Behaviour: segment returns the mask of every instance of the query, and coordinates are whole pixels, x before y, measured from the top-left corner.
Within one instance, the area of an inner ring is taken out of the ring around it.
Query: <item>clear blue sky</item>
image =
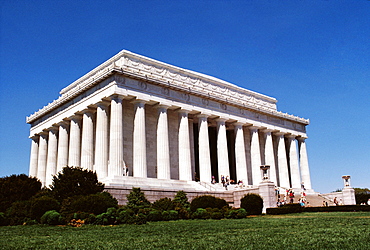
[[[310,119],[311,123],[307,128],[309,138],[307,143],[312,182],[315,191],[329,192],[343,187],[341,175],[351,174],[353,187],[370,187],[370,1],[259,1],[216,1],[112,1],[84,1],[80,0],[66,1],[13,0],[1,1],[0,86],[0,176],[28,173],[30,143],[29,136],[29,126],[25,121],[25,117],[57,98],[61,89],[123,49],[178,66],[214,76],[243,87],[278,99],[278,110]]]

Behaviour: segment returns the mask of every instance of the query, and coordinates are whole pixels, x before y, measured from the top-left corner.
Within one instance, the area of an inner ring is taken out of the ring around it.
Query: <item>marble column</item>
[[[45,185],[45,184],[46,178],[45,180],[46,175],[47,157],[47,150],[48,148],[47,143],[48,133],[44,132],[43,132],[40,134],[39,141],[38,160],[37,177],[41,182],[44,187]]]
[[[58,132],[57,128],[52,128],[49,130],[48,143],[47,164],[46,171],[45,186],[48,186],[52,184],[53,176],[56,175],[57,171],[57,151],[58,143],[57,134]]]
[[[270,181],[274,182],[275,185],[277,185],[276,167],[274,155],[273,143],[272,134],[271,135],[272,130],[268,129],[266,129],[261,132],[264,132],[265,142],[265,165],[269,165],[270,167]]]
[[[283,132],[279,132],[274,134],[277,136],[278,144],[278,152],[277,152],[279,175],[280,185],[278,186],[285,188],[290,188],[289,175],[287,162],[285,145],[284,134]]]
[[[125,172],[125,166],[123,156],[123,111],[122,102],[123,98],[119,96],[113,96],[111,100],[111,107],[110,132],[109,157],[108,176],[110,177],[119,176],[123,176]]]
[[[81,115],[75,115],[71,117],[70,126],[69,150],[68,165],[70,167],[80,167],[81,147]]]
[[[289,143],[289,157],[291,180],[291,184],[292,188],[296,188],[297,189],[301,188],[301,183],[299,170],[299,166],[297,150],[297,140],[294,138],[297,136],[293,135],[289,135],[287,136]]]
[[[243,130],[242,123],[236,123],[234,124],[235,134],[235,153],[236,169],[237,181],[242,180],[244,184],[248,185],[248,174],[247,170],[246,153],[244,141],[244,134]]]
[[[221,180],[221,175],[228,176],[230,176],[229,164],[228,151],[227,138],[226,131],[226,127],[225,123],[226,119],[225,119],[220,118],[216,120],[217,122],[217,148],[218,168],[219,180]]]
[[[190,138],[189,136],[190,134],[188,116],[189,111],[185,110],[180,110],[179,113],[180,118],[179,125],[178,139],[179,155],[179,179],[182,180],[192,180],[191,163],[191,155]]]
[[[251,135],[251,161],[252,175],[253,185],[259,185],[259,184],[262,180],[260,169],[261,163],[260,149],[259,140],[258,127],[252,127],[254,126],[250,127],[249,128]]]
[[[94,169],[96,172],[99,179],[107,177],[108,173],[108,116],[108,103],[104,102],[100,102],[97,104],[96,123],[96,129],[95,152],[95,162]]]
[[[147,178],[147,172],[146,149],[146,138],[145,115],[145,101],[141,100],[135,100],[134,103],[135,111],[134,120],[133,143],[133,177],[140,177]]]
[[[199,172],[200,181],[209,182],[211,182],[211,175],[212,177],[211,169],[211,165],[210,152],[209,143],[208,124],[207,120],[208,116],[206,115],[199,115],[199,123],[198,121],[199,129]]]
[[[158,105],[158,112],[157,135],[157,179],[170,179],[170,157],[169,144],[168,123],[168,119],[167,112],[168,106],[164,105]]]
[[[57,172],[63,171],[61,170],[68,165],[68,144],[69,140],[68,131],[68,123],[63,121],[58,124],[59,126],[59,135],[58,146],[57,165]]]
[[[308,160],[306,145],[305,140],[307,138],[301,137],[298,138],[299,146],[300,163],[301,177],[302,183],[303,183],[305,188],[308,189],[312,189],[311,184],[310,174]]]
[[[39,142],[39,136],[36,135],[31,137],[31,146],[30,161],[29,176],[32,177],[37,177],[38,161]]]
[[[83,111],[82,126],[82,131],[81,152],[81,168],[89,170],[93,170],[94,160],[94,139],[93,116],[94,111],[92,109],[88,109]]]

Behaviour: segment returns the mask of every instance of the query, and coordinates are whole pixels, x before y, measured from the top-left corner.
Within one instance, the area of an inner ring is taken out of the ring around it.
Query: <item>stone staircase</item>
[[[328,206],[334,206],[335,204],[330,200],[326,198],[320,196],[319,193],[315,193],[313,194],[307,194],[306,197],[307,202],[309,202],[309,205],[312,207],[316,207],[323,206],[323,201],[327,202],[328,204]],[[297,202],[300,197],[296,197],[298,198],[295,198],[295,202]]]

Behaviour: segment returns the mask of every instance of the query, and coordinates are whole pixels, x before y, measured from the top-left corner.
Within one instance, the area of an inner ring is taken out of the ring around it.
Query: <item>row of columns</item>
[[[96,171],[99,178],[121,176],[126,174],[123,153],[123,97],[116,95],[111,97],[110,101],[101,101],[96,106],[95,143],[94,139],[94,109],[88,108],[66,120],[61,122],[32,138],[30,169],[30,175],[38,177],[44,185],[51,185],[52,177],[65,166],[81,166],[82,168]],[[284,133],[252,126],[248,127],[250,134],[250,141],[246,146],[243,124],[237,121],[234,125],[235,135],[235,158],[237,179],[248,183],[248,176],[252,175],[253,185],[258,185],[261,180],[260,165],[262,165],[260,148],[259,131],[263,131],[264,139],[264,165],[271,165],[270,179],[276,183],[280,182],[281,187],[300,187],[302,180],[307,188],[311,188],[306,148],[304,138],[299,138],[299,155],[298,157],[296,136],[288,135],[287,145],[289,160],[289,167],[287,158]],[[145,116],[145,107],[146,103],[143,99],[133,101],[135,110],[133,136],[133,176],[147,178],[147,162]],[[157,179],[171,179],[168,117],[167,112],[169,107],[165,105],[158,105],[157,135]],[[188,116],[189,111],[180,108],[179,113],[178,142],[178,168],[180,180],[192,180],[190,133]],[[203,114],[198,115],[199,143],[198,147],[199,157],[199,177],[201,181],[209,182],[212,176],[208,127],[208,115]],[[230,175],[228,147],[226,132],[226,119],[221,118],[217,120],[217,148],[218,170],[219,175]],[[273,142],[273,133],[277,138],[277,160],[278,172],[275,171],[275,158]],[[252,173],[248,173],[247,151],[250,146],[250,161]],[[290,169],[291,185],[290,184],[288,166]],[[110,121],[108,112],[110,107]]]

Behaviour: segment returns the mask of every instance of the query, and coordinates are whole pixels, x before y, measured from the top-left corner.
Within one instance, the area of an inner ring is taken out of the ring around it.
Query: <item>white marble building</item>
[[[199,179],[203,189],[211,189],[209,184],[213,175],[219,181],[221,175],[228,176],[233,180],[241,180],[249,187],[256,188],[262,180],[260,165],[270,165],[270,180],[279,187],[300,189],[303,182],[306,189],[311,189],[310,174],[305,140],[307,136],[305,127],[309,124],[309,120],[277,111],[276,99],[242,88],[211,76],[184,69],[129,52],[124,50],[60,91],[61,96],[27,118],[27,123],[31,124],[30,135],[32,140],[29,175],[38,177],[46,187],[51,184],[53,176],[65,166],[77,166],[96,171],[98,178],[108,186],[141,185],[167,187],[180,184],[191,189],[197,185],[195,178]]]

